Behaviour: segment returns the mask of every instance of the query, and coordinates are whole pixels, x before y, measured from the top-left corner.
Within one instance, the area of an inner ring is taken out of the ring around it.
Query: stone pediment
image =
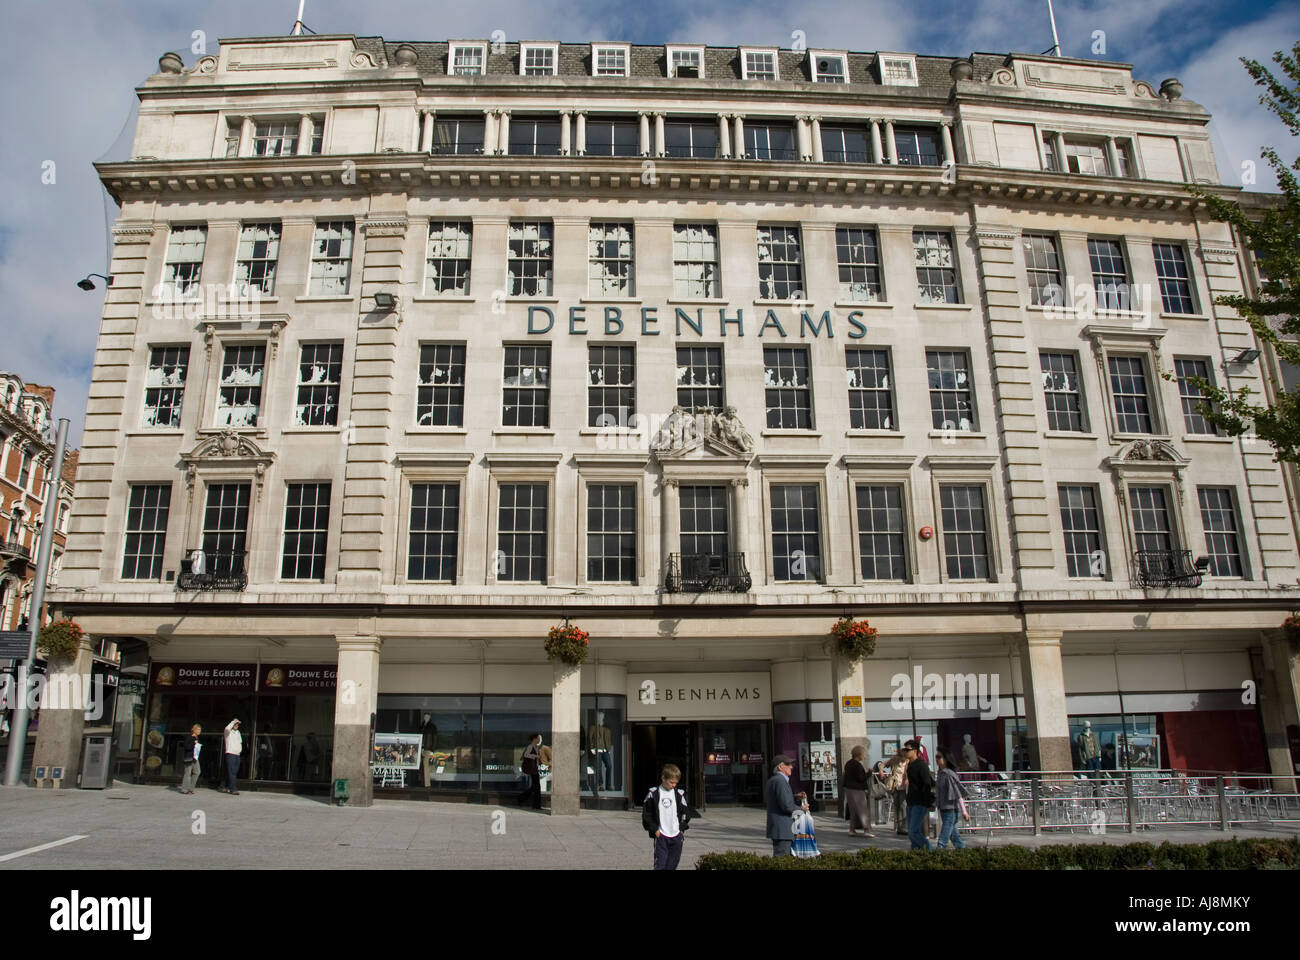
[[[675,405],[673,411],[651,441],[651,449],[657,461],[699,460],[720,457],[748,462],[754,452],[754,441],[737,416],[735,408],[729,406],[720,411],[707,407],[691,411]]]
[[[189,452],[181,454],[181,460],[185,464],[188,484],[192,489],[200,470],[223,469],[246,472],[255,478],[259,488],[265,479],[266,470],[275,461],[275,454],[265,450],[251,437],[228,427],[219,433],[205,437]]]
[[[1165,441],[1154,439],[1137,439],[1124,446],[1115,459],[1126,463],[1137,462],[1162,462],[1180,465],[1185,465],[1188,461],[1171,445]]]

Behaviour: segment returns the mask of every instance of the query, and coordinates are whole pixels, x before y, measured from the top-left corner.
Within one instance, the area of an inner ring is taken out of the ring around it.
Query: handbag
[[[870,778],[868,790],[869,796],[875,800],[880,800],[886,797],[889,792],[886,787],[880,780],[878,776],[872,774]]]

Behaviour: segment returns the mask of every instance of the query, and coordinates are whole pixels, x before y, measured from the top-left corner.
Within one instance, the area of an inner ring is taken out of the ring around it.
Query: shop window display
[[[1161,764],[1155,714],[1069,716],[1069,730],[1073,765],[1075,770],[1087,770],[1158,769]],[[1096,760],[1092,763],[1089,753],[1095,745],[1097,752]]]
[[[826,781],[813,780],[812,743],[834,742],[835,737],[833,717],[834,704],[829,701],[796,701],[774,704],[774,743],[773,754],[783,754],[796,758],[808,757],[808,763],[802,763],[792,772],[791,785],[795,793],[802,791],[813,797],[826,790]],[[876,760],[877,746],[873,743],[870,756]],[[836,757],[832,760],[837,769],[843,766]],[[875,738],[869,731],[868,735],[874,742]],[[770,765],[770,757],[764,760]]]
[[[551,696],[485,696],[483,700],[483,755],[482,787],[486,792],[516,793],[521,789],[522,771],[522,755],[533,734],[541,733],[543,746],[551,747]],[[540,775],[542,792],[550,793],[550,768],[544,766]]]
[[[418,734],[420,738],[420,756],[416,768],[403,768],[400,783],[386,784],[408,789],[447,790],[478,790],[480,783],[479,747],[482,737],[481,700],[480,696],[418,696],[380,695],[376,717],[376,740],[382,734]]]
[[[581,698],[580,746],[583,758],[580,781],[581,792],[585,796],[626,796],[626,789],[624,779],[626,760],[625,696],[588,695]]]

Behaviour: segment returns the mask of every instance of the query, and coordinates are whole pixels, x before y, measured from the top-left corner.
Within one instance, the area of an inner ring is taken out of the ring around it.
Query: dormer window
[[[779,79],[777,61],[777,53],[775,49],[756,50],[741,48],[742,75],[744,79],[753,80],[765,80],[774,81]]]
[[[453,42],[449,45],[448,64],[448,76],[479,76],[485,74],[486,52],[486,43],[457,43]]]
[[[667,57],[668,77],[699,79],[704,77],[703,58],[704,47],[670,46],[666,48]]]
[[[843,84],[847,83],[847,71],[846,58],[844,54],[829,53],[813,50],[810,54],[810,69],[812,82]]]
[[[906,55],[882,54],[878,56],[878,61],[881,83],[885,85],[906,86],[918,86],[915,56]]]
[[[596,77],[628,77],[628,68],[630,48],[625,44],[592,44],[592,75]]]
[[[554,76],[557,72],[557,44],[538,44],[522,43],[521,47],[520,60],[520,76]]]

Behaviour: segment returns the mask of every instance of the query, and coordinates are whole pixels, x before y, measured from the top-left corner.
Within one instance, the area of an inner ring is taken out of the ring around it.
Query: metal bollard
[[[1040,815],[1040,782],[1037,778],[1030,781],[1031,789],[1031,816],[1034,836],[1041,836],[1042,830]]]
[[[1132,771],[1126,771],[1125,776],[1125,783],[1127,806],[1128,833],[1136,833],[1137,829],[1137,805],[1133,788]]]
[[[1223,776],[1217,776],[1216,781],[1218,797],[1219,815],[1219,828],[1224,832],[1228,831],[1230,825],[1225,780]]]

